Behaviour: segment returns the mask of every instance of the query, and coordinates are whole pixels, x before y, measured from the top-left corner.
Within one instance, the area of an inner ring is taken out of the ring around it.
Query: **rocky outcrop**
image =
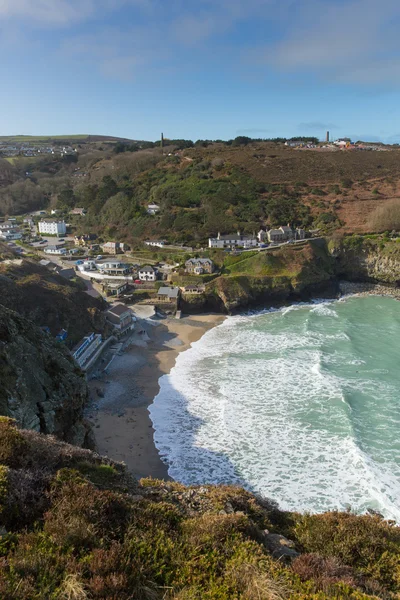
[[[22,427],[44,433],[56,435],[59,439],[82,446],[93,447],[90,428],[83,419],[83,409],[88,398],[86,382],[81,372],[74,362],[68,350],[39,328],[24,318],[0,304],[0,414],[14,418]]]
[[[206,300],[208,308],[213,305],[223,312],[233,313],[254,306],[278,306],[289,302],[312,299],[319,296],[328,297],[334,297],[338,291],[335,270],[335,262],[329,254],[324,243],[320,244],[309,242],[302,246],[294,247],[288,246],[271,251],[250,255],[248,259],[242,254],[243,259],[232,267],[230,271],[206,285]]]
[[[373,240],[354,236],[355,237],[345,238],[339,243],[330,242],[329,247],[331,254],[336,260],[336,267],[339,277],[345,278],[351,281],[356,281],[377,282],[396,286],[400,284],[400,251],[399,244],[394,240],[390,240],[386,242]]]

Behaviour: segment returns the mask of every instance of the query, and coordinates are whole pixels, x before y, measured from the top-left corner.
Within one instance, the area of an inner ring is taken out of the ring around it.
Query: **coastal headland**
[[[161,460],[153,440],[153,430],[148,408],[159,390],[159,378],[170,372],[179,353],[186,350],[209,330],[223,321],[225,316],[213,314],[203,314],[184,318],[180,320],[172,318],[154,319],[139,318],[134,334],[123,344],[114,345],[92,375],[89,384],[91,400],[87,415],[93,427],[97,447],[100,454],[125,462],[129,470],[138,478],[151,476],[160,479],[168,479],[168,468]]]

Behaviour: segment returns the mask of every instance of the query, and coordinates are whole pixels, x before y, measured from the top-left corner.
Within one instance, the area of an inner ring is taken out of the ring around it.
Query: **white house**
[[[150,246],[163,248],[166,245],[166,241],[162,240],[156,240],[152,241],[144,241],[145,245]]]
[[[117,261],[110,261],[103,263],[97,263],[97,267],[103,274],[108,275],[128,275],[131,270],[130,266],[124,263]]]
[[[209,248],[223,248],[242,247],[246,249],[248,248],[257,247],[258,241],[255,236],[245,236],[240,234],[240,231],[235,234],[221,235],[219,232],[216,238],[209,238]]]
[[[155,281],[156,279],[156,272],[154,268],[150,266],[144,266],[140,268],[138,272],[138,276],[140,281]]]
[[[52,220],[47,219],[43,219],[38,223],[39,233],[42,234],[53,235],[58,236],[62,236],[66,234],[66,225],[64,221]]]
[[[49,246],[43,251],[47,254],[59,255],[63,255],[67,253],[67,249],[62,247],[53,246]]]
[[[156,214],[160,211],[160,207],[156,204],[149,204],[147,208],[147,213],[151,215],[155,215]]]

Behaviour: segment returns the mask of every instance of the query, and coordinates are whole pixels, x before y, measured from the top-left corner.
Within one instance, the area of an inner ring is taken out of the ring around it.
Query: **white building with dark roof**
[[[248,248],[257,247],[258,242],[257,237],[253,236],[249,236],[243,235],[238,231],[237,234],[233,234],[221,235],[219,232],[216,238],[209,238],[209,248],[233,248],[240,247],[248,249]]]
[[[138,276],[140,281],[156,281],[157,275],[157,274],[154,268],[150,266],[142,266],[138,271]]]

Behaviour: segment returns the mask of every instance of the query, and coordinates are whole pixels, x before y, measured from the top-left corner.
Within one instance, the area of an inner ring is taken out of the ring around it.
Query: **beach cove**
[[[134,334],[122,344],[115,344],[94,371],[90,374],[88,382],[91,400],[86,415],[93,428],[97,449],[100,454],[125,463],[134,476],[138,478],[151,476],[159,479],[169,479],[167,466],[161,459],[154,443],[154,432],[148,409],[159,392],[159,379],[171,371],[179,354],[189,349],[192,343],[197,342],[209,330],[223,322],[225,316],[218,314],[203,314],[184,318],[180,320],[173,318],[159,319],[139,318]]]

